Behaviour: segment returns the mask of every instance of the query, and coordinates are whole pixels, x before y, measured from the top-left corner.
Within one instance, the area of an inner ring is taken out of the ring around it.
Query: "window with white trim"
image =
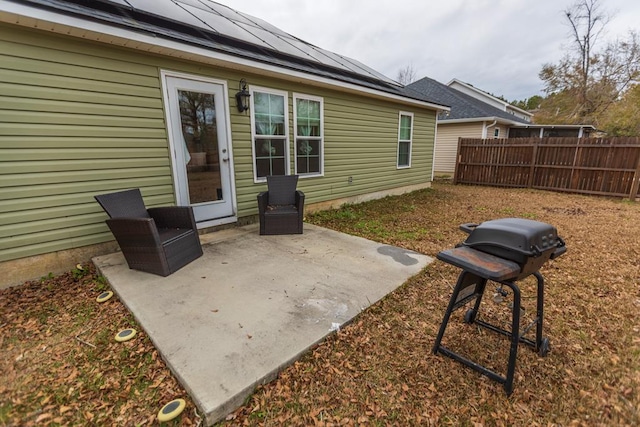
[[[254,167],[254,181],[259,182],[265,181],[267,175],[287,175],[289,168],[288,128],[288,96],[287,92],[261,88],[251,88],[251,108]]]
[[[413,123],[413,113],[400,112],[399,117],[398,145],[397,152],[397,168],[407,168],[411,166],[412,139]]]
[[[294,94],[294,114],[295,146],[294,150],[295,160],[295,173],[301,176],[319,176],[323,174],[323,160],[324,156],[323,137],[323,99],[316,97],[299,94]]]
[[[494,138],[499,138],[500,134],[500,128],[498,128],[496,127],[494,131]]]

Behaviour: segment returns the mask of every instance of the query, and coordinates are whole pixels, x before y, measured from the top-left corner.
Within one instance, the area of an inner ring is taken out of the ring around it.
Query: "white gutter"
[[[326,88],[338,89],[344,92],[359,94],[373,98],[389,100],[403,104],[434,110],[450,111],[450,108],[437,104],[413,99],[358,85],[285,68],[204,48],[159,37],[146,33],[109,25],[51,11],[41,9],[31,6],[4,1],[0,1],[0,22],[23,26],[99,42],[162,55],[199,62],[244,72],[248,72]]]
[[[438,120],[439,112],[437,112],[435,117],[434,136],[434,145],[432,153],[432,162],[431,181],[433,182],[435,175],[435,161],[437,145],[437,140]]]

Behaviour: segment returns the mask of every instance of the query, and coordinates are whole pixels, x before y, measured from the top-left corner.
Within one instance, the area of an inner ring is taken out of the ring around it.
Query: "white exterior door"
[[[195,218],[200,226],[214,225],[235,217],[235,202],[232,159],[230,149],[229,105],[227,97],[227,88],[225,82],[191,76],[163,73],[164,96],[176,191],[177,205],[193,207]]]

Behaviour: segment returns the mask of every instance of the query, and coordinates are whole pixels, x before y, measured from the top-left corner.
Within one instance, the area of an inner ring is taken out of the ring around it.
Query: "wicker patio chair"
[[[199,257],[203,254],[197,230],[194,216],[191,207],[168,207],[146,208],[139,189],[133,189],[119,192],[95,196],[95,198],[110,217],[106,222],[118,243],[130,268],[163,276],[167,276]]]
[[[301,191],[296,189],[298,179],[298,175],[287,175],[285,176],[267,176],[268,191],[259,193],[257,197],[258,203],[261,235],[298,234],[303,234],[303,217],[305,194]]]

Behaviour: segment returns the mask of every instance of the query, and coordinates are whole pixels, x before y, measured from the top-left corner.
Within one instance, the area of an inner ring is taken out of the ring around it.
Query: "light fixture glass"
[[[243,77],[239,82],[239,91],[235,94],[236,98],[237,106],[239,112],[243,112],[249,109],[250,94],[247,88],[247,82]]]

